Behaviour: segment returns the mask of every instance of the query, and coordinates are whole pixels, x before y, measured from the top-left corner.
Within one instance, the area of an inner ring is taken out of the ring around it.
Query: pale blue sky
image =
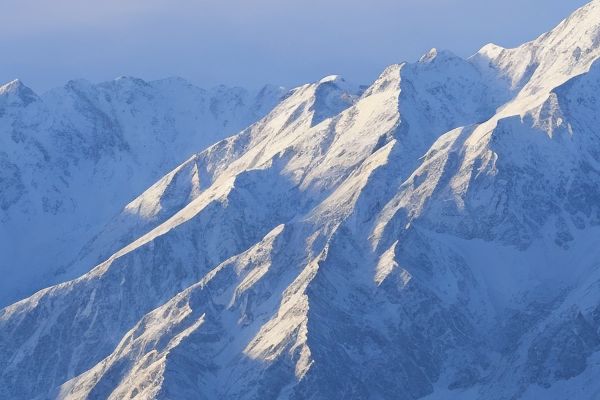
[[[466,57],[490,41],[508,48],[534,38],[552,27],[578,7],[587,0],[322,0],[2,0],[2,21],[0,25],[0,82],[18,78],[39,92],[60,85],[70,79],[83,78],[96,82],[124,75],[153,79],[170,76],[182,76],[201,86],[220,84],[255,86],[268,82],[290,86],[332,74],[340,74],[357,83],[368,83],[387,65],[405,60],[412,61],[432,47],[451,50]]]

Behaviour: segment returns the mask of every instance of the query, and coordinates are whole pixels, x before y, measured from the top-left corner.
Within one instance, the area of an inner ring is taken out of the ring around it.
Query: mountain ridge
[[[191,155],[191,148],[204,147],[240,129],[269,110],[285,93],[285,89],[268,86],[254,94],[240,88],[229,89],[223,86],[208,91],[196,87],[181,79],[146,82],[140,79],[125,77],[96,85],[83,80],[73,81],[38,96],[18,80],[3,86],[5,94],[0,97],[0,125],[2,129],[0,161],[4,168],[0,175],[4,187],[0,197],[0,219],[5,228],[0,231],[2,252],[9,255],[0,262],[0,270],[6,275],[1,285],[0,304],[5,305],[11,300],[58,281],[54,274],[63,269],[68,270],[79,249],[102,229],[125,203],[171,168]],[[35,256],[43,253],[43,260]],[[4,97],[9,103],[2,104]]]
[[[365,90],[350,87],[336,76],[292,90],[271,112],[245,130],[194,155],[123,209],[143,223],[141,230],[118,251],[80,278],[41,291],[0,311],[0,395],[16,398],[230,398],[259,399],[394,398],[425,399],[447,398],[532,399],[593,398],[600,390],[594,379],[600,347],[599,255],[595,241],[600,223],[597,103],[600,3],[594,0],[546,35],[513,50],[486,47],[467,61],[446,52],[432,50],[417,62],[391,65]],[[121,233],[109,233],[103,241],[119,240]],[[564,51],[575,42],[582,54]],[[590,35],[573,35],[573,27]],[[116,219],[117,228],[128,224]]]

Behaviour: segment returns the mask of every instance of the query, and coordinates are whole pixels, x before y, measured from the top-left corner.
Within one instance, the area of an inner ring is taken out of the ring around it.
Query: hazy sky
[[[61,85],[70,79],[83,78],[96,82],[127,74],[149,79],[180,75],[203,87],[221,83],[254,87],[264,83],[275,83],[289,86],[318,79],[329,74],[340,74],[357,83],[368,83],[388,64],[403,61],[412,61],[432,47],[451,50],[466,57],[490,41],[508,48],[534,38],[555,25],[587,0],[268,0],[0,0],[3,18],[0,24],[0,82],[18,78],[38,92]]]

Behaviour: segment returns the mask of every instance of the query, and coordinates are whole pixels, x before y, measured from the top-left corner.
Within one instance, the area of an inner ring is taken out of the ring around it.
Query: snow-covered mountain
[[[600,0],[593,0],[548,33],[514,50],[489,45],[467,60],[447,52],[432,50],[417,62],[390,66],[366,90],[359,90],[335,75],[293,90],[260,121],[192,156],[126,205],[80,254],[79,265],[93,263],[91,253],[121,245],[120,249],[79,278],[45,289],[0,311],[0,397],[19,399],[195,399],[199,398],[250,399],[597,399],[600,391],[600,211]]]
[[[89,249],[85,247],[123,207],[129,201],[171,169],[198,151],[236,132],[259,119],[272,109],[286,93],[280,87],[268,86],[256,93],[239,88],[217,87],[208,91],[198,88],[182,79],[174,78],[151,82],[129,77],[122,77],[110,82],[94,84],[84,81],[72,81],[39,97],[17,79],[0,87],[0,243],[0,306],[4,306],[41,288],[89,270],[92,265],[119,248],[114,247]],[[77,262],[82,251],[94,262],[84,266]]]

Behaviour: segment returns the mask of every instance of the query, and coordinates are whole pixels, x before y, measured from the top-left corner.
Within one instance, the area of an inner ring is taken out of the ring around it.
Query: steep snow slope
[[[546,35],[517,49],[503,50],[488,46],[467,61],[434,49],[416,63],[391,66],[362,94],[336,76],[294,90],[257,124],[194,155],[127,205],[116,220],[89,247],[105,249],[122,242],[122,248],[82,277],[42,291],[0,312],[0,397],[14,398],[303,399],[360,398],[593,399],[600,391],[597,380],[600,343],[600,251],[598,247],[600,190],[598,127],[600,79],[598,29],[600,2],[594,0]],[[80,264],[93,261],[84,253]],[[579,57],[567,50],[579,47]]]
[[[0,306],[60,279],[52,276],[59,268],[67,267],[85,242],[91,240],[108,220],[118,213],[124,204],[170,169],[191,155],[193,149],[203,148],[257,120],[270,110],[284,94],[281,88],[266,87],[256,94],[237,88],[219,87],[206,91],[176,78],[152,82],[126,77],[95,85],[83,81],[72,81],[39,97],[18,80],[0,87],[0,180],[2,187],[0,198],[0,254],[0,271],[3,276],[0,286]]]

